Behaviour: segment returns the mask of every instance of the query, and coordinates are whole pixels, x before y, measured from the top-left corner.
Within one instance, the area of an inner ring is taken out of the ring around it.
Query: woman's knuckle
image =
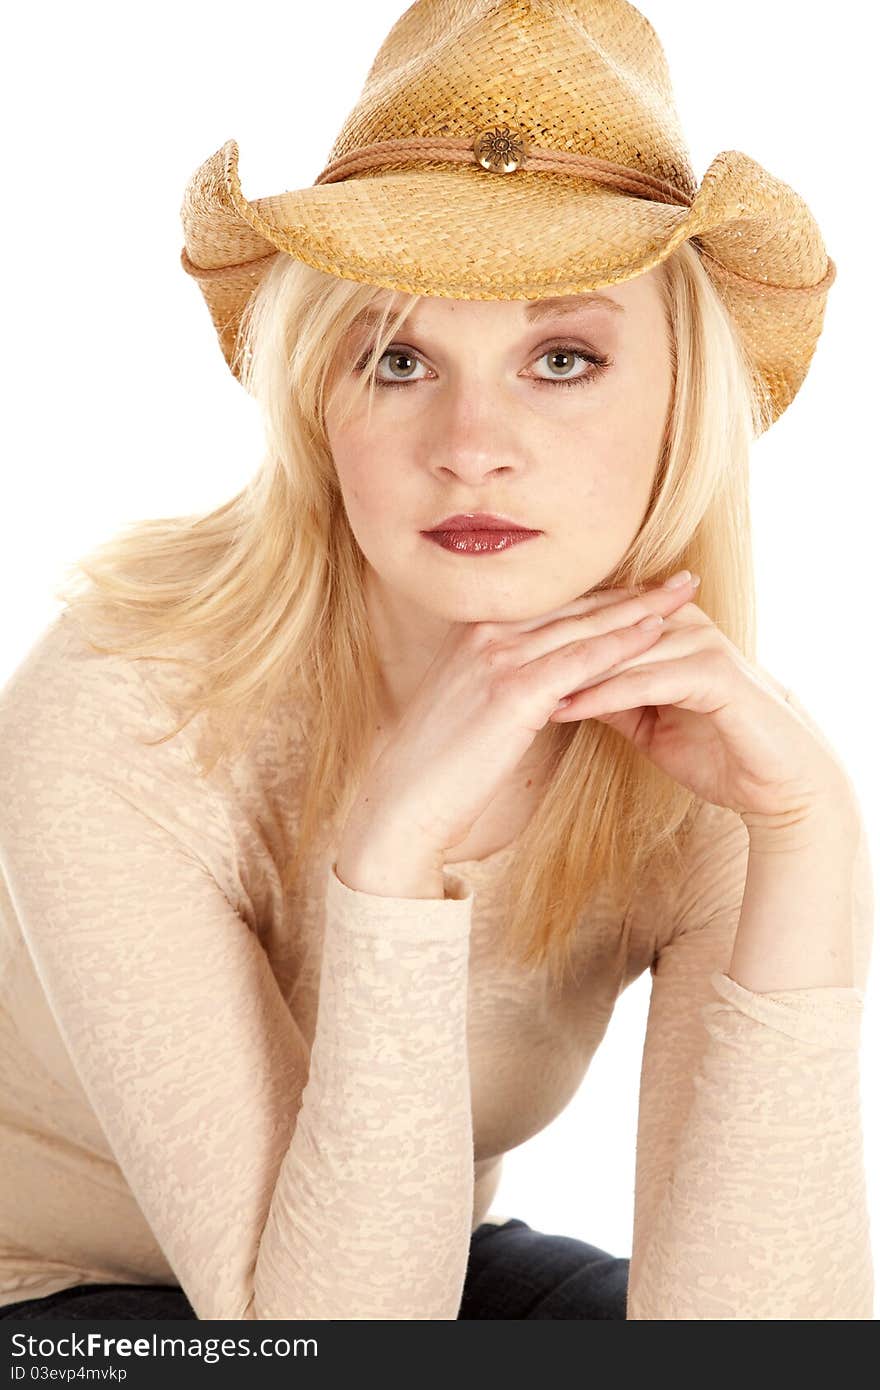
[[[508,643],[497,639],[482,646],[481,654],[483,663],[490,673],[507,670],[510,663],[510,647]]]
[[[703,659],[706,664],[711,675],[715,678],[721,678],[726,674],[729,668],[729,661],[727,653],[717,646],[711,646],[704,652]]]
[[[620,649],[627,652],[631,649],[634,635],[633,624],[623,627],[616,628],[604,634],[601,640],[601,645],[603,653],[609,652],[613,653]]]
[[[464,644],[469,651],[479,653],[488,649],[499,640],[499,632],[498,625],[489,621],[471,623],[467,626],[464,638]]]
[[[588,640],[595,632],[598,625],[601,621],[602,609],[587,612],[575,616],[575,621],[577,625],[577,630],[580,635],[578,640],[583,641]]]
[[[572,640],[556,650],[553,658],[574,663],[583,660],[584,655],[589,653],[593,642],[592,638],[586,637]]]
[[[494,672],[490,676],[487,687],[487,694],[490,704],[507,703],[517,691],[517,682],[518,670],[506,668]]]

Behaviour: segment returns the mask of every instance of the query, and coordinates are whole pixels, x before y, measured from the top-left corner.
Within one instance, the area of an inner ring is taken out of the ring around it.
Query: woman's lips
[[[492,553],[508,549],[512,546],[542,534],[540,531],[522,530],[507,531],[497,530],[472,530],[421,532],[423,536],[449,551],[467,554]]]

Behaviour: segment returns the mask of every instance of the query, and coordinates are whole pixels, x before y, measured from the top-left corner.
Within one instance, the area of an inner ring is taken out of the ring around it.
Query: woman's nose
[[[485,387],[481,390],[471,383],[463,387],[450,386],[445,390],[430,431],[429,461],[436,467],[442,467],[471,482],[497,470],[521,467],[523,462],[523,447],[521,434],[517,434],[510,405],[504,401],[498,388]]]

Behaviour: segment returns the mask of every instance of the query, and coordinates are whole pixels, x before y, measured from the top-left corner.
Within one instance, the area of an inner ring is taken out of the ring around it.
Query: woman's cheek
[[[345,503],[353,528],[363,525],[373,531],[398,525],[401,519],[396,514],[395,508],[399,508],[399,489],[395,488],[388,462],[388,454],[377,457],[355,450],[336,466]]]

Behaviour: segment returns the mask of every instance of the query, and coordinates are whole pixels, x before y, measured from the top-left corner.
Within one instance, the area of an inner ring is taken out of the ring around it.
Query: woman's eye
[[[420,361],[410,350],[393,348],[386,351],[379,360],[379,364],[390,358],[391,371],[395,373],[402,373],[397,380],[389,381],[377,376],[377,383],[382,386],[404,384],[408,381],[422,379],[410,375],[413,365]]]
[[[556,345],[540,354],[534,361],[540,362],[550,358],[551,366],[551,375],[526,378],[542,385],[547,384],[569,386],[579,385],[596,378],[610,363],[610,358],[599,354],[593,355],[570,345]],[[376,385],[382,388],[393,388],[426,378],[412,375],[413,369],[422,360],[410,349],[393,347],[384,352],[377,362],[377,368],[388,359],[391,372],[396,375],[397,380],[390,380],[380,375],[375,376]],[[357,371],[363,371],[370,355],[368,351],[362,355],[356,366]],[[578,359],[586,365],[586,370],[575,371]]]
[[[537,361],[541,362],[549,358],[551,365],[551,376],[536,378],[543,383],[574,385],[592,380],[597,376],[609,365],[610,359],[601,355],[592,355],[572,346],[556,346],[541,354]],[[587,368],[572,374],[573,369],[577,367],[577,358],[587,364]]]

